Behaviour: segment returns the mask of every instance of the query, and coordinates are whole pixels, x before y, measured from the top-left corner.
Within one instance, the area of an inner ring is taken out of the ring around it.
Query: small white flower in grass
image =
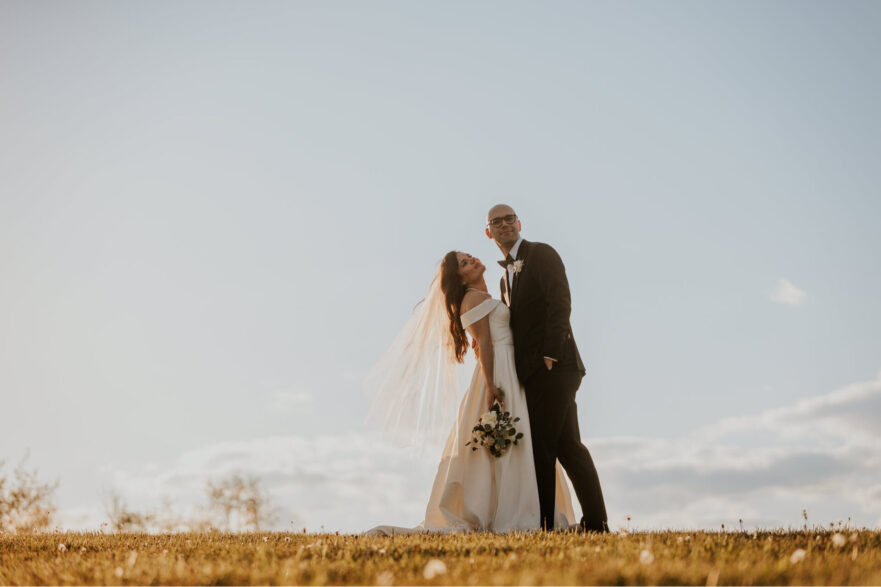
[[[653,563],[655,559],[654,555],[647,549],[641,551],[639,559],[640,563],[647,565]]]
[[[390,571],[386,570],[379,574],[376,578],[376,585],[385,586],[389,586],[394,584],[394,574]]]
[[[64,552],[67,550],[67,546],[65,544],[61,543],[58,546],[58,551],[63,552]]]
[[[263,537],[263,541],[266,542],[268,542],[268,537]]]
[[[80,554],[83,554],[87,552],[86,546],[85,548],[84,546],[79,549]]]
[[[120,567],[116,567],[114,571],[114,575],[118,578],[122,578],[124,574],[124,570]]]
[[[797,564],[803,561],[807,554],[804,549],[796,549],[792,554],[789,561],[793,564]]]
[[[835,533],[831,538],[832,544],[836,547],[843,547],[847,543],[847,539],[843,535],[839,533]]]
[[[425,566],[423,572],[424,579],[430,580],[440,575],[446,574],[448,571],[447,567],[444,562],[438,559],[431,559]]]
[[[289,537],[285,537],[284,541],[286,542],[290,542],[291,540],[291,538]]]

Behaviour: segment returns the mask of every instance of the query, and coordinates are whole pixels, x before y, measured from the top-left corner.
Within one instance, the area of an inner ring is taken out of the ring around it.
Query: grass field
[[[345,535],[273,533],[228,534],[222,533],[155,534],[48,533],[31,535],[0,535],[0,584],[140,584],[151,585],[174,584],[464,584],[638,584],[744,585],[881,584],[881,532],[815,530],[792,532],[663,532],[599,535],[540,533],[509,535],[402,536],[382,538]]]

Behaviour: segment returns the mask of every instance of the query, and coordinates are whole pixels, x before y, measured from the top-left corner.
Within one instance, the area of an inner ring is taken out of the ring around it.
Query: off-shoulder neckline
[[[485,304],[489,302],[496,302],[500,301],[494,298],[490,297],[460,315],[464,316],[476,310]]]

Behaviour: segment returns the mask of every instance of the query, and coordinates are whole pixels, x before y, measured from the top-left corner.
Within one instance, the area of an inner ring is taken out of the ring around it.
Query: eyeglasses
[[[488,221],[488,225],[494,228],[500,228],[504,223],[510,225],[517,221],[517,216],[514,214],[511,214],[501,217],[494,218]]]

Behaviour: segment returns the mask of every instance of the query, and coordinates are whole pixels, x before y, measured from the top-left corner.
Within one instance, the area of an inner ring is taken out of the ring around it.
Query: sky
[[[164,498],[183,513],[203,502],[205,482],[236,472],[258,476],[280,512],[278,527],[358,532],[379,524],[414,526],[421,521],[438,460],[389,445],[363,424],[370,403],[361,382],[406,320],[448,250],[466,250],[485,261],[490,290],[497,293],[500,252],[483,232],[487,209],[500,202],[512,205],[523,222],[523,237],[553,244],[565,262],[573,297],[572,327],[588,371],[577,396],[581,434],[597,465],[612,528],[694,528],[799,526],[806,508],[812,522],[881,526],[881,230],[880,102],[881,6],[876,2],[217,2],[0,1],[0,458],[8,470],[23,458],[47,480],[57,479],[58,525],[93,530],[107,519],[102,502],[115,490],[137,508],[151,509]]]

